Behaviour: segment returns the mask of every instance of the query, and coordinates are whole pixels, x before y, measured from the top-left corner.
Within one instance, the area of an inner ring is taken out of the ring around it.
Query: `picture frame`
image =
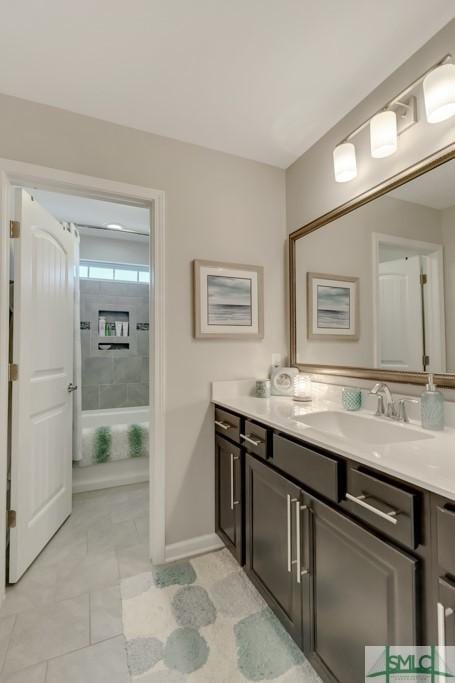
[[[359,341],[360,311],[359,302],[359,278],[335,275],[307,272],[307,309],[308,339],[313,340],[340,341]]]
[[[198,339],[262,339],[264,335],[263,308],[263,282],[264,278],[262,266],[258,266],[203,260],[193,260],[194,337]]]

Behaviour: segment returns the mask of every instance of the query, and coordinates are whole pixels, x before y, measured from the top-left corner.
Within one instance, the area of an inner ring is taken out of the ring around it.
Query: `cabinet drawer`
[[[455,547],[454,543],[455,535],[455,505],[446,504],[437,508],[437,523],[438,563],[443,573],[447,573],[455,575]]]
[[[338,502],[340,498],[343,468],[343,464],[336,459],[324,454],[315,451],[301,444],[296,443],[278,435],[274,435],[273,444],[273,452],[271,461],[275,466],[299,481],[303,485],[323,495],[330,500]]]
[[[418,518],[417,512],[418,492],[412,493],[392,484],[383,481],[371,474],[358,469],[350,468],[348,471],[346,500],[343,504],[351,513],[392,538],[411,548],[416,548],[419,541],[416,525]]]
[[[244,431],[240,434],[240,438],[247,451],[257,455],[265,459],[269,456],[268,451],[269,433],[266,428],[257,424],[252,421],[247,419],[245,420]]]
[[[240,443],[241,417],[217,407],[215,409],[215,431],[237,443]]]

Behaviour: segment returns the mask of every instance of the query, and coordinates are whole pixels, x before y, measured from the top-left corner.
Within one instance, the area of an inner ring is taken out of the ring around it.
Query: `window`
[[[150,283],[150,274],[147,266],[108,263],[85,260],[80,262],[79,267],[79,275],[81,279],[104,280],[114,281],[128,283],[137,283],[146,284]]]

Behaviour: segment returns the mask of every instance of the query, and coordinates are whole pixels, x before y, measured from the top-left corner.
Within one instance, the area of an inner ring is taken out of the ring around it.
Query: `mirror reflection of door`
[[[373,234],[374,251],[376,255],[376,266],[374,272],[377,278],[376,337],[376,367],[389,370],[439,372],[445,371],[444,358],[444,316],[436,321],[435,316],[440,317],[444,307],[443,292],[443,268],[442,249],[440,245],[381,235]]]

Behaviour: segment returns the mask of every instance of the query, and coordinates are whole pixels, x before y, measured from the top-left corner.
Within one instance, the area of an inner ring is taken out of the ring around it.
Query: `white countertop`
[[[355,442],[343,437],[322,432],[295,420],[297,416],[328,410],[342,411],[341,400],[341,387],[329,387],[323,384],[314,389],[312,403],[298,403],[287,397],[272,397],[268,399],[257,398],[251,395],[252,385],[250,380],[237,382],[214,382],[212,386],[212,401],[218,405],[256,420],[278,430],[341,455],[385,473],[455,501],[455,429],[446,427],[441,433],[421,429],[419,422],[413,420],[409,425],[402,425],[402,429],[417,429],[432,437],[424,440],[388,444],[368,444]],[[370,409],[363,409],[354,414],[381,421],[386,418],[374,418]]]

